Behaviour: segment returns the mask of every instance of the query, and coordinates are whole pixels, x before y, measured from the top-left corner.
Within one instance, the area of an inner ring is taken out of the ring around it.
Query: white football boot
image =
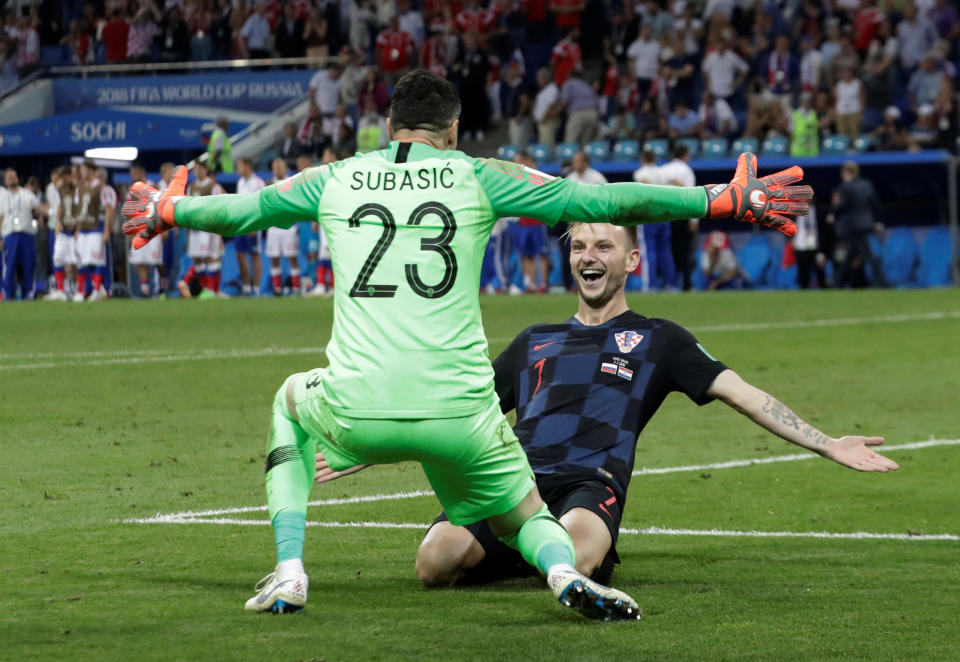
[[[548,584],[560,603],[577,611],[587,618],[604,621],[625,621],[642,619],[642,614],[638,604],[626,593],[594,582],[568,565],[556,565],[551,568],[547,578]]]
[[[305,573],[294,571],[281,572],[278,566],[276,571],[269,574],[254,586],[258,594],[247,601],[244,608],[248,611],[263,612],[271,612],[277,614],[293,613],[301,611],[306,604],[309,580]]]

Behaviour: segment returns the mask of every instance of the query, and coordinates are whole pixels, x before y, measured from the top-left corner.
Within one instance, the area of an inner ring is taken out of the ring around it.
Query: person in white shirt
[[[682,289],[687,292],[692,286],[691,278],[693,269],[692,256],[693,241],[698,231],[698,219],[692,219],[675,221],[671,223],[671,248],[675,268],[682,276]],[[660,167],[660,176],[664,185],[692,187],[696,185],[696,177],[689,165],[690,156],[689,149],[683,144],[674,147],[673,160]]]
[[[728,102],[724,99],[713,96],[710,92],[705,90],[702,95],[702,100],[698,110],[701,125],[706,137],[724,137],[736,134],[739,128],[736,118]]]
[[[661,48],[660,42],[654,39],[652,35],[652,28],[648,25],[644,25],[637,38],[627,49],[627,57],[633,61],[633,71],[637,82],[640,98],[645,98],[648,94],[653,81],[657,77],[660,52]]]
[[[673,256],[671,222],[645,224],[638,234],[638,243],[641,253],[640,274],[643,292],[655,289],[675,290],[676,286],[676,268]],[[641,167],[634,171],[632,177],[635,182],[652,185],[664,185],[668,183],[664,178],[662,169],[656,165],[656,158],[652,151],[644,150],[641,154]]]
[[[331,117],[334,113],[339,102],[342,83],[341,79],[342,69],[340,63],[333,59],[327,67],[316,72],[310,80],[308,94],[311,105],[317,109],[322,117]]]
[[[582,151],[578,151],[573,156],[571,160],[571,170],[567,178],[579,183],[595,185],[606,184],[608,181],[605,176],[598,171],[590,167],[590,160],[586,153]]]
[[[746,78],[749,68],[747,64],[731,49],[728,41],[722,39],[717,50],[710,52],[705,58],[701,67],[705,80],[705,86],[715,97],[729,99]]]
[[[135,267],[140,285],[140,293],[143,298],[150,298],[151,292],[154,268],[157,272],[157,285],[154,291],[158,294],[166,291],[166,272],[163,262],[163,243],[159,241],[152,241],[138,249],[131,248],[129,254],[129,262],[131,266]],[[147,180],[145,169],[138,163],[133,163],[130,168],[129,172],[131,180],[131,185],[136,182],[143,182],[150,186],[156,186],[153,182]],[[128,200],[131,198],[128,191]]]
[[[841,79],[835,84],[836,110],[836,124],[838,134],[848,136],[852,144],[860,134],[865,101],[865,88],[861,81],[853,76],[853,70],[846,66],[841,72]]]
[[[559,123],[559,115],[558,104],[560,92],[548,68],[541,68],[537,73],[537,78],[540,89],[535,98],[532,115],[537,127],[538,135],[538,141],[542,144],[552,146],[556,143],[556,134]]]
[[[244,296],[255,296],[259,293],[262,269],[260,257],[260,244],[258,231],[244,235],[238,236],[233,241],[241,276],[241,291]],[[249,194],[257,192],[265,187],[265,183],[253,170],[253,161],[246,156],[237,160],[237,171],[238,175],[237,188],[237,194]]]
[[[803,289],[809,289],[811,282],[811,272],[815,271],[816,279],[821,290],[827,287],[825,272],[825,254],[819,250],[817,214],[815,206],[811,204],[808,215],[796,217],[797,233],[792,239],[795,259],[798,267],[797,280],[799,287]]]
[[[223,240],[220,235],[199,230],[191,229],[188,235],[188,256],[192,259],[195,272],[201,288],[216,294],[220,294],[220,284],[223,247]],[[225,193],[223,187],[216,182],[214,172],[209,169],[205,162],[197,162],[194,171],[195,179],[190,186],[190,195],[200,196],[217,195]],[[185,288],[179,287],[182,294]]]
[[[246,46],[250,58],[261,59],[270,57],[269,42],[271,35],[270,25],[265,16],[265,8],[263,2],[256,2],[254,11],[247,19],[241,29],[240,35]]]
[[[271,281],[274,297],[281,297],[284,293],[283,280],[282,257],[288,260],[292,291],[300,293],[299,244],[299,226],[295,224],[289,228],[271,227],[267,229],[265,253],[270,260],[270,269]],[[274,177],[271,185],[287,179],[288,175],[285,160],[278,158],[272,162],[271,167]]]
[[[0,189],[0,223],[4,263],[3,295],[6,301],[16,300],[18,275],[22,274],[20,282],[21,295],[24,300],[32,299],[34,291],[34,273],[36,262],[35,236],[39,227],[35,217],[43,208],[36,196],[29,190],[20,186],[17,172],[12,168],[7,168],[4,174],[5,189]]]

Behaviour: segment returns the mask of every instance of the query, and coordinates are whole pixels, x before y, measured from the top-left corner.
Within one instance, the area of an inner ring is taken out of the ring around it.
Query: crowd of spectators
[[[532,141],[547,144],[629,138],[783,137],[797,156],[817,153],[820,137],[842,134],[854,142],[864,134],[877,149],[954,148],[958,126],[957,66],[960,55],[960,15],[951,0],[872,1],[868,0],[638,0],[288,0],[104,0],[81,2],[20,0],[4,15],[0,49],[0,88],[16,83],[17,76],[39,65],[46,46],[66,49],[76,64],[316,56],[330,56],[338,63],[315,88],[306,142],[323,133],[336,144],[356,145],[368,105],[360,92],[376,97],[377,113],[382,117],[393,82],[411,67],[424,67],[453,80],[463,100],[462,130],[467,137],[480,139],[502,119],[506,120],[508,141],[522,148]],[[334,101],[328,91],[339,86],[340,97]],[[367,125],[379,123],[371,107]]]

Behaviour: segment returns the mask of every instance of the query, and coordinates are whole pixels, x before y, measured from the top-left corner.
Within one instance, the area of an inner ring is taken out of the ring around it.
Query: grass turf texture
[[[3,590],[0,594],[0,659],[190,660],[713,659],[955,659],[960,619],[960,542],[781,539],[622,535],[615,584],[638,598],[646,615],[642,623],[597,625],[559,607],[536,578],[450,591],[424,591],[412,573],[421,530],[308,528],[306,562],[312,583],[307,611],[287,618],[243,613],[255,581],[272,568],[275,555],[269,527],[202,524],[121,524],[116,520],[178,511],[262,505],[265,433],[271,397],[286,375],[325,363],[320,351],[235,358],[198,358],[200,350],[321,348],[329,338],[331,303],[327,300],[266,300],[0,305],[0,450],[0,481]],[[718,325],[960,311],[956,290],[895,292],[759,293],[630,297],[634,310],[687,325],[713,354],[830,434],[881,434],[889,444],[959,436],[960,359],[956,348],[960,318],[803,328],[697,331]],[[960,533],[960,503],[955,475],[960,446],[892,452],[902,471],[890,475],[859,474],[822,460],[634,478],[623,526],[788,531]],[[663,467],[798,452],[719,403],[699,409],[680,395],[672,395],[640,438],[636,467]],[[577,305],[574,296],[482,298],[484,319],[493,355],[529,323],[566,319]],[[314,490],[313,499],[335,498],[428,488],[419,466],[378,467]],[[438,510],[433,498],[311,508],[309,520],[429,522]],[[259,511],[234,517],[266,519]]]

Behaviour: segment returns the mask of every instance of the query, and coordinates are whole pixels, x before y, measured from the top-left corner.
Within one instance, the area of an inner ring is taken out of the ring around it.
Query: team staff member
[[[35,237],[38,227],[34,216],[45,207],[30,190],[20,186],[17,172],[12,168],[8,168],[4,174],[5,189],[0,189],[0,234],[2,238],[0,245],[3,249],[4,265],[3,293],[6,301],[16,300],[16,288],[19,274],[23,300],[33,298],[34,286],[34,272],[36,264],[36,250]]]

